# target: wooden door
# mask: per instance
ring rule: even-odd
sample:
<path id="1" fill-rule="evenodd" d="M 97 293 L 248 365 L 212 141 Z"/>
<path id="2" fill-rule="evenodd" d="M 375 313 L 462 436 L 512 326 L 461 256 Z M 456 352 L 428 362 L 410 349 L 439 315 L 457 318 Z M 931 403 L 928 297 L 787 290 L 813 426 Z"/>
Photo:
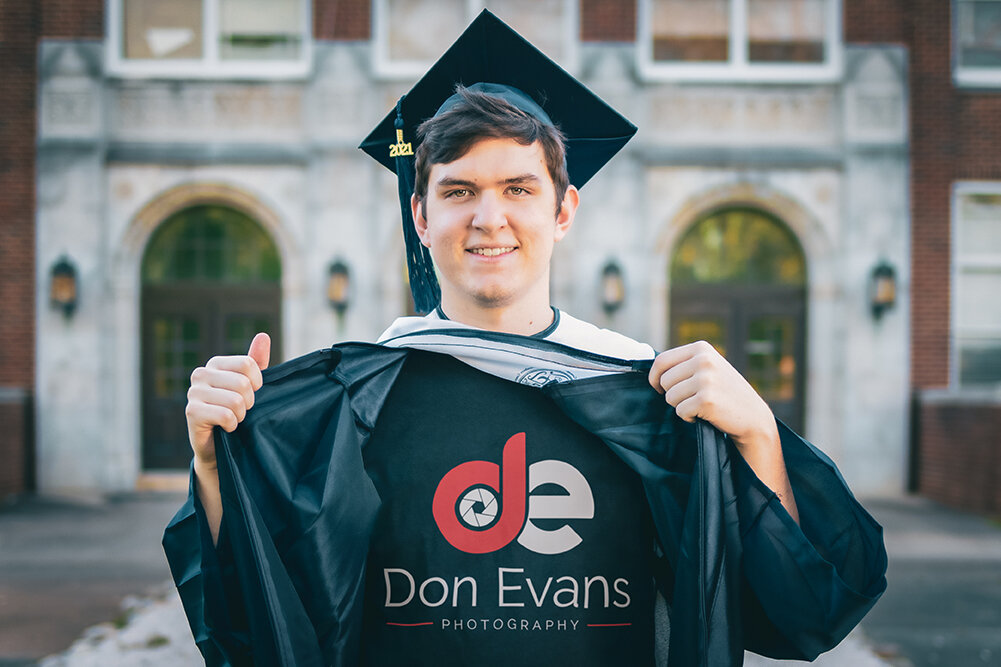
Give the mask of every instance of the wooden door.
<path id="1" fill-rule="evenodd" d="M 260 330 L 272 335 L 272 364 L 278 363 L 281 346 L 281 292 L 276 249 L 263 230 L 244 214 L 219 206 L 200 206 L 181 212 L 165 222 L 151 240 L 144 260 L 141 321 L 142 367 L 142 468 L 149 470 L 186 468 L 191 459 L 184 412 L 192 371 L 215 355 L 245 354 L 254 334 Z"/>
<path id="2" fill-rule="evenodd" d="M 679 242 L 671 270 L 670 345 L 675 346 L 698 340 L 705 340 L 713 344 L 762 396 L 781 420 L 794 429 L 802 431 L 804 407 L 806 336 L 806 300 L 805 261 L 795 237 L 779 221 L 758 211 L 736 208 L 712 213 L 696 223 Z"/>

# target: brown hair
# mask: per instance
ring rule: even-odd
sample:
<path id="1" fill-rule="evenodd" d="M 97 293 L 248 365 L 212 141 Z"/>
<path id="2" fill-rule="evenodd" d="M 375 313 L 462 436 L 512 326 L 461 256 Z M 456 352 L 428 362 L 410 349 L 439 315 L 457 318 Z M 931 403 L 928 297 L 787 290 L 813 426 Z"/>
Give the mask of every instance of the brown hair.
<path id="1" fill-rule="evenodd" d="M 496 95 L 471 90 L 459 84 L 455 91 L 463 100 L 452 108 L 423 122 L 417 129 L 418 146 L 415 152 L 416 175 L 414 191 L 423 208 L 427 195 L 431 168 L 435 164 L 447 164 L 465 155 L 476 142 L 489 138 L 513 139 L 523 145 L 530 145 L 538 141 L 543 149 L 548 170 L 556 191 L 556 213 L 559 213 L 569 182 L 566 161 L 565 137 L 559 129 L 520 109 Z"/>

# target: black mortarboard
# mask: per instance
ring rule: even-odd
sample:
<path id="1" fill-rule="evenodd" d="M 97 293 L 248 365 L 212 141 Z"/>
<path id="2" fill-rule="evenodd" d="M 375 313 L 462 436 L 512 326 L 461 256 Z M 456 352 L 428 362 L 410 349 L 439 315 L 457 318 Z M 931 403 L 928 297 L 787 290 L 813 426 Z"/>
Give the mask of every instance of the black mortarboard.
<path id="1" fill-rule="evenodd" d="M 398 175 L 411 289 L 417 310 L 426 313 L 438 304 L 440 294 L 429 252 L 420 242 L 414 229 L 410 205 L 415 175 L 413 151 L 417 148 L 416 128 L 425 120 L 437 114 L 459 84 L 470 86 L 479 83 L 500 84 L 501 97 L 526 112 L 558 126 L 566 138 L 569 182 L 580 189 L 635 133 L 637 128 L 563 69 L 489 11 L 484 10 L 431 68 L 397 104 L 361 144 L 360 148 Z"/>

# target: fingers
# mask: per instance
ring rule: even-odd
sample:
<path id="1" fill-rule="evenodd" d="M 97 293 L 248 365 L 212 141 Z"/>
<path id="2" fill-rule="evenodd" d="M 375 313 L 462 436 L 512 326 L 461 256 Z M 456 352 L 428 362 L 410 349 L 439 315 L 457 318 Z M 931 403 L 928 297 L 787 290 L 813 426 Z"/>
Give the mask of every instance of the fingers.
<path id="1" fill-rule="evenodd" d="M 685 379 L 673 385 L 666 389 L 665 396 L 666 402 L 677 409 L 680 404 L 698 394 L 701 388 L 699 378 L 693 376 Z"/>
<path id="2" fill-rule="evenodd" d="M 235 391 L 216 387 L 200 385 L 201 386 L 192 386 L 188 393 L 189 403 L 199 403 L 217 408 L 222 408 L 232 413 L 238 423 L 243 421 L 247 412 L 253 405 L 253 400 L 248 402 L 242 393 Z M 226 426 L 226 423 L 219 422 L 219 426 Z"/>
<path id="3" fill-rule="evenodd" d="M 213 426 L 219 426 L 229 433 L 235 431 L 255 402 L 255 393 L 263 384 L 262 369 L 267 368 L 270 360 L 270 337 L 265 333 L 258 333 L 251 343 L 248 355 L 218 356 L 212 358 L 202 367 L 196 368 L 191 375 L 185 411 L 189 437 L 196 459 L 208 465 L 215 464 L 215 454 L 212 433 Z"/>
<path id="4" fill-rule="evenodd" d="M 716 418 L 714 406 L 720 398 L 718 394 L 720 379 L 725 373 L 726 362 L 711 345 L 703 341 L 699 341 L 666 351 L 657 356 L 648 379 L 653 387 L 665 396 L 665 401 L 674 407 L 677 415 L 686 421 L 692 422 L 697 418 L 711 419 Z"/>
<path id="5" fill-rule="evenodd" d="M 255 391 L 263 385 L 263 377 L 258 362 L 248 355 L 235 355 L 231 356 L 220 356 L 212 357 L 206 365 L 205 369 L 232 372 L 244 376 L 250 381 L 252 389 Z M 196 379 L 193 373 L 191 382 L 195 383 Z M 196 373 L 202 369 L 196 369 Z"/>
<path id="6" fill-rule="evenodd" d="M 189 402 L 186 407 L 185 413 L 189 423 L 189 432 L 196 455 L 209 454 L 200 450 L 208 448 L 211 443 L 211 431 L 216 424 L 228 432 L 233 432 L 238 427 L 240 420 L 232 408 L 200 402 Z"/>
<path id="7" fill-rule="evenodd" d="M 212 367 L 213 361 L 219 358 L 214 358 L 209 362 L 210 366 L 197 368 L 191 375 L 191 387 L 189 391 L 189 399 L 200 397 L 200 390 L 210 388 L 216 388 L 229 391 L 239 396 L 248 408 L 253 406 L 255 399 L 254 391 L 261 386 L 260 371 L 257 371 L 257 377 L 249 376 L 241 370 L 247 366 L 238 363 L 239 370 L 230 370 Z M 251 360 L 250 365 L 256 365 Z M 196 392 L 193 396 L 192 392 Z"/>
<path id="8" fill-rule="evenodd" d="M 655 358 L 648 375 L 648 382 L 660 393 L 664 393 L 665 385 L 662 378 L 667 373 L 676 367 L 696 357 L 704 357 L 715 352 L 715 348 L 705 341 L 698 341 L 667 350 L 661 353 Z M 683 376 L 684 371 L 680 371 Z"/>
<path id="9" fill-rule="evenodd" d="M 266 333 L 262 332 L 257 334 L 252 341 L 247 355 L 252 358 L 257 363 L 259 370 L 265 369 L 269 366 L 271 343 L 270 336 Z"/>

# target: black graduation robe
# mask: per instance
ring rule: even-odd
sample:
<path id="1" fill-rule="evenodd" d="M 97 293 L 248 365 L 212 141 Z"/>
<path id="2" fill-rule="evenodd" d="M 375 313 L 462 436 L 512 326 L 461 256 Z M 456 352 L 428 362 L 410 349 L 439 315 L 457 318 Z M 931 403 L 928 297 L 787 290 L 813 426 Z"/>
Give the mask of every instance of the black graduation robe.
<path id="1" fill-rule="evenodd" d="M 367 549 L 381 501 L 363 466 L 362 450 L 409 351 L 362 343 L 345 343 L 301 357 L 264 371 L 265 382 L 244 422 L 232 435 L 216 429 L 216 447 L 224 514 L 218 547 L 213 547 L 204 514 L 193 491 L 166 529 L 162 542 L 196 642 L 208 665 L 352 665 L 358 662 Z M 740 665 L 744 648 L 774 658 L 812 659 L 841 642 L 885 590 L 887 560 L 880 527 L 857 502 L 831 460 L 779 422 L 783 453 L 800 514 L 800 526 L 793 521 L 774 494 L 754 474 L 726 437 L 707 423 L 687 424 L 647 383 L 648 362 L 632 363 L 633 371 L 549 385 L 539 389 L 575 421 L 596 435 L 641 477 L 658 537 L 673 575 L 657 582 L 672 606 L 670 665 Z M 533 339 L 535 348 L 569 348 Z M 676 456 L 687 449 L 697 456 Z"/>

